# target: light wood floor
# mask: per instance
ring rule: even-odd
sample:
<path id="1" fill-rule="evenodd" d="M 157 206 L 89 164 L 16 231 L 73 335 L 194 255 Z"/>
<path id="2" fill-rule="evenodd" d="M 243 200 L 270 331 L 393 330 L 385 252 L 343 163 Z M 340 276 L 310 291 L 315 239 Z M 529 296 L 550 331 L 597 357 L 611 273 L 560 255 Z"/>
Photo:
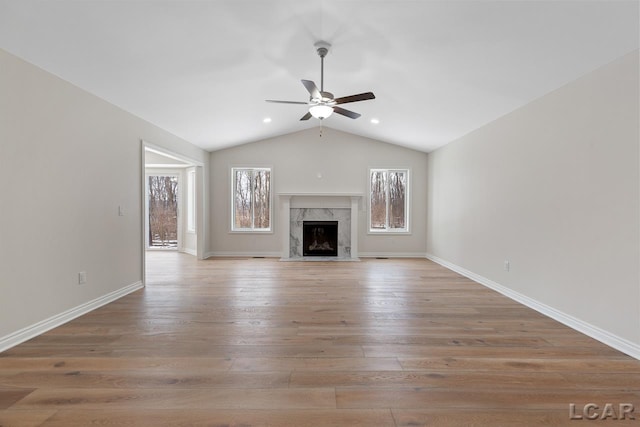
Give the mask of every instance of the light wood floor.
<path id="1" fill-rule="evenodd" d="M 225 426 L 483 426 L 640 425 L 640 413 L 635 420 L 579 421 L 569 419 L 569 403 L 575 403 L 580 412 L 584 404 L 631 403 L 640 411 L 640 362 L 593 340 L 427 260 L 364 260 L 360 262 L 280 262 L 274 259 L 198 260 L 190 256 L 173 253 L 149 253 L 148 287 L 0 355 L 0 426 Z"/>

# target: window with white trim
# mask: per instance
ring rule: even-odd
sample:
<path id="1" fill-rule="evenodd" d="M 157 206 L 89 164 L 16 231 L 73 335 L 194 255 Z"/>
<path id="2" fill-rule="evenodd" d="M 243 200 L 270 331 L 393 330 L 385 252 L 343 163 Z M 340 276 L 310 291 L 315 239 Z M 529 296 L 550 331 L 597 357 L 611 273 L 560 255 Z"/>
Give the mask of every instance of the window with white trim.
<path id="1" fill-rule="evenodd" d="M 271 231 L 271 168 L 232 168 L 232 231 L 256 231 L 260 232 Z"/>
<path id="2" fill-rule="evenodd" d="M 369 231 L 373 233 L 380 232 L 409 232 L 408 206 L 409 192 L 409 170 L 405 169 L 370 169 L 370 190 Z"/>

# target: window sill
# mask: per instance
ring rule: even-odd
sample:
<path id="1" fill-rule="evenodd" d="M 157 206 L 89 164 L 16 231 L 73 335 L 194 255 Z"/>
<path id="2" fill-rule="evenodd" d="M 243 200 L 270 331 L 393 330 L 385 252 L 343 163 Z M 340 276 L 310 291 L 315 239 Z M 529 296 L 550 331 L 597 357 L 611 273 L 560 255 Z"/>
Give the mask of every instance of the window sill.
<path id="1" fill-rule="evenodd" d="M 231 230 L 227 233 L 232 234 L 272 234 L 275 232 L 272 230 Z"/>
<path id="2" fill-rule="evenodd" d="M 382 236 L 389 235 L 411 235 L 411 232 L 409 231 L 372 231 L 370 230 L 366 233 L 369 235 L 378 235 Z"/>

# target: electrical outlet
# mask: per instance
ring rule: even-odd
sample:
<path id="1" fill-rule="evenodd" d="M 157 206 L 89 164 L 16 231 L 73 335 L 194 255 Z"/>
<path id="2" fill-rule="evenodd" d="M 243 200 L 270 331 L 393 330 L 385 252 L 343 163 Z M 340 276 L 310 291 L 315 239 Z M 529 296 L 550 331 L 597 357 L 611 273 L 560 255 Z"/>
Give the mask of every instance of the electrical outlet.
<path id="1" fill-rule="evenodd" d="M 81 285 L 86 284 L 87 282 L 87 273 L 84 271 L 78 273 L 78 284 Z"/>
<path id="2" fill-rule="evenodd" d="M 122 206 L 118 206 L 118 214 L 119 216 L 123 216 L 125 215 L 125 211 L 123 207 Z"/>
<path id="3" fill-rule="evenodd" d="M 505 260 L 504 263 L 504 271 L 509 272 L 510 270 L 510 262 L 507 260 Z"/>

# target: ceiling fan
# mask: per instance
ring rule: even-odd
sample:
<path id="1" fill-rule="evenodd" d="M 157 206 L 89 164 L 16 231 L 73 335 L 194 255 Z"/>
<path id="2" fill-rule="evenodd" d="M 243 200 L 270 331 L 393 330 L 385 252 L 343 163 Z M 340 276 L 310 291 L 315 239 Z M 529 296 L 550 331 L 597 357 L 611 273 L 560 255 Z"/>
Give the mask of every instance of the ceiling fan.
<path id="1" fill-rule="evenodd" d="M 309 106 L 309 111 L 299 120 L 309 120 L 312 116 L 322 120 L 330 116 L 333 112 L 356 120 L 361 114 L 340 107 L 337 105 L 353 102 L 375 99 L 375 95 L 371 92 L 367 92 L 338 98 L 334 98 L 332 93 L 324 91 L 324 58 L 327 54 L 331 45 L 325 41 L 320 41 L 314 44 L 321 59 L 321 85 L 319 90 L 314 82 L 310 80 L 300 80 L 310 94 L 310 98 L 308 102 L 269 100 L 265 100 L 268 102 L 290 104 L 300 104 Z"/>

